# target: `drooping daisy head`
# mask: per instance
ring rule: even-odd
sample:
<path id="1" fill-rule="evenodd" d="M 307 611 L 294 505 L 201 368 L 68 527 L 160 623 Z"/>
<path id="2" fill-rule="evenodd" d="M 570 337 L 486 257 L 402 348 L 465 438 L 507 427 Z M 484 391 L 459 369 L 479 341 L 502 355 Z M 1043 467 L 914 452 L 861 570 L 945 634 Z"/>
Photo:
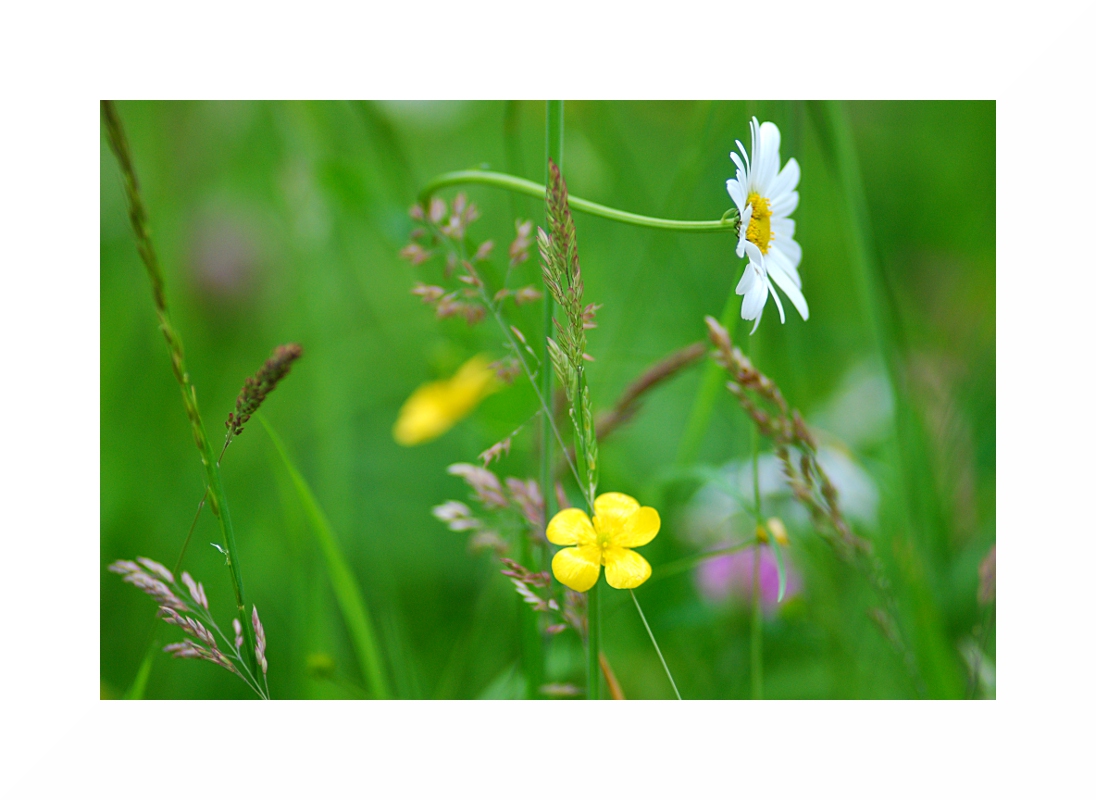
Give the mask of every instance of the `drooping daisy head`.
<path id="1" fill-rule="evenodd" d="M 805 321 L 810 316 L 802 291 L 798 268 L 802 255 L 801 248 L 794 239 L 795 223 L 790 217 L 798 204 L 799 167 L 794 157 L 780 168 L 780 132 L 773 122 L 758 123 L 756 117 L 751 120 L 751 147 L 749 156 L 740 141 L 735 141 L 742 155 L 733 152 L 729 155 L 737 167 L 736 177 L 727 181 L 727 189 L 739 212 L 740 222 L 737 256 L 750 259 L 736 290 L 743 298 L 741 315 L 744 320 L 756 320 L 752 332 L 757 329 L 769 293 L 776 303 L 783 324 L 785 318 L 782 302 L 774 287 L 779 287 L 790 299 Z"/>

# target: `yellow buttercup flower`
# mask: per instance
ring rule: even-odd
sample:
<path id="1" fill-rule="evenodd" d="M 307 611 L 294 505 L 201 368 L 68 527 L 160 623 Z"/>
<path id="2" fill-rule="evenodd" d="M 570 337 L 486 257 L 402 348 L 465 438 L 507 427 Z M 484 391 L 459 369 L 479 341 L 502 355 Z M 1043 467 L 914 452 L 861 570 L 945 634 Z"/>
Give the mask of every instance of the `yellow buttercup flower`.
<path id="1" fill-rule="evenodd" d="M 500 388 L 500 383 L 485 357 L 477 355 L 463 364 L 451 378 L 426 383 L 414 391 L 402 406 L 393 430 L 394 439 L 401 445 L 412 446 L 430 441 L 440 436 L 469 414 L 486 397 Z"/>
<path id="2" fill-rule="evenodd" d="M 624 494 L 612 492 L 600 495 L 595 499 L 593 522 L 582 509 L 572 508 L 558 512 L 549 523 L 546 534 L 549 541 L 558 545 L 571 545 L 557 552 L 552 562 L 552 569 L 556 579 L 574 591 L 584 592 L 595 586 L 603 564 L 607 583 L 616 589 L 631 589 L 639 586 L 651 576 L 651 566 L 642 556 L 630 549 L 650 543 L 660 529 L 660 516 L 654 508 L 640 506 L 635 499 Z"/>

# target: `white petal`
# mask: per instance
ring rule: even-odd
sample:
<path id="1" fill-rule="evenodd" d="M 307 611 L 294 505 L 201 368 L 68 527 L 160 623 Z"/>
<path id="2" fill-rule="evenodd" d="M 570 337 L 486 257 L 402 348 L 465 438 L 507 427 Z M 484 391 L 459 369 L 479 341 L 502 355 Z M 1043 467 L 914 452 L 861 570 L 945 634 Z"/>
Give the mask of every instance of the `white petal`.
<path id="1" fill-rule="evenodd" d="M 770 188 L 771 194 L 771 198 L 775 203 L 783 195 L 795 190 L 798 184 L 800 177 L 800 168 L 795 158 L 791 158 L 780 171 L 778 176 L 774 180 Z"/>
<path id="2" fill-rule="evenodd" d="M 789 263 L 787 255 L 778 247 L 774 243 L 766 254 L 766 264 L 767 272 L 771 274 L 776 271 L 780 271 L 788 277 L 796 286 L 801 288 L 801 281 L 797 270 Z"/>
<path id="3" fill-rule="evenodd" d="M 745 166 L 744 170 L 748 175 L 750 164 L 750 159 L 741 141 L 736 139 L 736 144 L 739 149 L 740 150 L 745 161 Z M 731 157 L 741 168 L 741 164 L 738 159 L 737 155 L 732 152 Z"/>
<path id="4" fill-rule="evenodd" d="M 745 246 L 749 244 L 746 239 L 747 229 L 752 217 L 752 205 L 747 205 L 741 216 L 741 220 L 739 230 L 739 239 L 736 249 L 736 253 L 739 258 L 744 257 Z"/>
<path id="5" fill-rule="evenodd" d="M 769 270 L 768 275 L 787 295 L 804 320 L 809 319 L 809 310 L 805 299 L 799 287 L 778 264 L 774 264 L 773 268 Z"/>
<path id="6" fill-rule="evenodd" d="M 797 207 L 799 200 L 798 192 L 787 193 L 776 199 L 772 200 L 770 208 L 774 216 L 778 215 L 784 217 L 789 216 Z"/>
<path id="7" fill-rule="evenodd" d="M 788 238 L 794 238 L 796 225 L 794 220 L 787 217 L 777 215 L 773 215 L 770 219 L 770 225 L 771 231 L 779 237 Z"/>
<path id="8" fill-rule="evenodd" d="M 746 204 L 747 194 L 744 185 L 735 179 L 728 179 L 726 186 L 729 194 L 741 214 Z"/>
<path id="9" fill-rule="evenodd" d="M 735 290 L 737 295 L 747 295 L 753 288 L 755 283 L 758 279 L 759 273 L 752 262 L 748 262 L 741 278 Z"/>
<path id="10" fill-rule="evenodd" d="M 755 262 L 763 275 L 765 271 L 765 259 L 759 248 L 752 242 L 746 240 L 744 243 L 744 249 L 751 262 Z"/>
<path id="11" fill-rule="evenodd" d="M 788 271 L 794 272 L 798 267 L 802 259 L 802 250 L 799 244 L 792 238 L 776 233 L 772 244 L 770 247 L 770 253 L 777 249 L 787 262 Z"/>
<path id="12" fill-rule="evenodd" d="M 744 296 L 742 304 L 741 313 L 742 318 L 747 320 L 759 318 L 761 314 L 768 295 L 768 288 L 767 281 L 760 277 L 752 285 L 749 292 Z M 748 266 L 747 269 L 752 269 L 752 266 Z"/>
<path id="13" fill-rule="evenodd" d="M 754 155 L 756 175 L 755 182 L 766 190 L 765 196 L 772 198 L 774 193 L 771 187 L 777 176 L 780 164 L 779 150 L 780 146 L 780 135 L 779 130 L 775 124 L 768 121 L 760 125 L 759 134 L 761 153 Z"/>
<path id="14" fill-rule="evenodd" d="M 769 280 L 767 274 L 765 281 L 768 289 L 777 305 L 780 317 L 781 323 L 785 324 L 785 316 L 781 301 L 771 281 Z"/>

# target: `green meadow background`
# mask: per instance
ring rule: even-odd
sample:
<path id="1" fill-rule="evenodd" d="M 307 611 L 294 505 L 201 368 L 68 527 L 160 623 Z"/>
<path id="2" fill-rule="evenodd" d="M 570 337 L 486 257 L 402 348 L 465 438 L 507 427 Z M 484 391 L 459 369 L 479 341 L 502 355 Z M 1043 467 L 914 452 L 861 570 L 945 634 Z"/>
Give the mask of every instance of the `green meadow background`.
<path id="1" fill-rule="evenodd" d="M 415 448 L 398 447 L 390 433 L 402 402 L 420 383 L 449 375 L 475 353 L 504 354 L 497 327 L 437 319 L 408 291 L 416 280 L 438 282 L 438 264 L 411 267 L 397 255 L 413 226 L 406 212 L 424 183 L 441 172 L 484 166 L 544 182 L 545 103 L 525 102 L 119 103 L 167 283 L 168 301 L 214 447 L 241 385 L 279 343 L 300 342 L 305 355 L 262 407 L 324 511 L 368 603 L 394 695 L 403 698 L 517 697 L 520 600 L 493 560 L 430 516 L 431 507 L 468 491 L 445 467 L 474 457 L 533 415 L 536 397 L 521 381 L 494 395 L 443 437 Z M 843 175 L 833 168 L 834 137 L 817 105 L 785 102 L 567 102 L 563 172 L 574 195 L 636 213 L 682 219 L 718 219 L 732 204 L 726 190 L 735 138 L 748 142 L 751 115 L 780 125 L 783 160 L 794 155 L 802 168 L 796 237 L 805 251 L 800 271 L 812 318 L 804 323 L 786 301 L 786 325 L 770 301 L 753 344 L 756 363 L 867 477 L 879 503 L 855 531 L 871 540 L 889 575 L 926 697 L 993 697 L 994 607 L 978 604 L 978 564 L 995 543 L 995 105 L 991 102 L 852 103 L 845 106 L 870 226 L 868 267 L 878 291 L 866 293 Z M 100 682 L 104 699 L 129 690 L 152 636 L 161 646 L 182 636 L 155 618 L 153 601 L 105 569 L 113 560 L 144 555 L 173 566 L 203 490 L 203 475 L 130 229 L 120 171 L 101 130 Z M 600 489 L 627 492 L 662 512 L 662 533 L 644 550 L 655 576 L 636 592 L 685 698 L 750 697 L 749 612 L 741 603 L 707 599 L 690 571 L 659 578 L 659 566 L 696 553 L 705 544 L 691 528 L 700 480 L 672 469 L 702 373 L 701 363 L 651 393 L 636 420 L 602 444 Z M 262 614 L 274 698 L 353 698 L 369 696 L 304 509 L 262 425 L 254 419 L 223 459 L 223 479 L 236 528 L 247 593 Z M 587 301 L 604 304 L 589 338 L 594 406 L 606 409 L 633 378 L 659 357 L 704 337 L 703 315 L 719 315 L 742 270 L 731 235 L 648 231 L 576 213 Z M 771 698 L 916 698 L 919 689 L 868 613 L 878 602 L 859 573 L 838 559 L 810 528 L 788 517 L 791 559 L 802 587 L 764 621 L 764 695 Z M 602 589 L 602 645 L 628 698 L 672 698 L 670 687 L 626 592 Z M 149 698 L 247 698 L 246 685 L 215 665 L 155 657 L 144 695 Z M 234 604 L 216 522 L 207 509 L 198 525 L 184 567 L 205 585 L 215 614 L 227 630 Z M 518 217 L 543 221 L 540 202 L 482 186 L 465 188 L 484 214 L 470 232 L 504 255 Z M 716 468 L 749 453 L 749 428 L 730 394 L 720 393 L 698 460 Z M 577 637 L 568 631 L 549 643 L 546 680 L 583 686 L 583 660 Z M 535 426 L 529 426 L 497 469 L 521 477 L 537 475 Z M 539 306 L 522 307 L 513 319 L 531 337 L 539 333 Z M 972 683 L 969 652 L 983 642 L 982 677 Z M 888 396 L 882 351 L 894 358 L 896 392 Z M 514 284 L 539 282 L 535 252 Z"/>

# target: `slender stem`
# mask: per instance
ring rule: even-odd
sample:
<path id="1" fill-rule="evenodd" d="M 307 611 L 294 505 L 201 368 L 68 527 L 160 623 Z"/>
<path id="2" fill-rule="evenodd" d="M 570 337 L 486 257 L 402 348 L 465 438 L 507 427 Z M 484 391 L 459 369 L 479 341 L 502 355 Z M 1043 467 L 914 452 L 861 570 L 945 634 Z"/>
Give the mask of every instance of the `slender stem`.
<path id="1" fill-rule="evenodd" d="M 587 593 L 587 700 L 600 700 L 600 679 L 601 675 L 599 659 L 600 649 L 600 603 L 599 596 L 600 574 L 598 581 Z"/>
<path id="2" fill-rule="evenodd" d="M 683 700 L 659 646 L 642 610 L 634 591 L 630 589 L 629 591 L 639 614 L 669 680 L 676 696 L 678 700 Z"/>
<path id="3" fill-rule="evenodd" d="M 736 232 L 738 225 L 737 212 L 731 211 L 720 220 L 690 221 L 664 219 L 645 216 L 619 210 L 570 195 L 569 204 L 572 209 L 619 222 L 641 227 L 688 232 Z M 427 204 L 431 196 L 439 190 L 451 186 L 465 184 L 487 185 L 543 199 L 546 190 L 544 185 L 504 173 L 475 170 L 465 170 L 446 173 L 435 178 L 424 187 L 420 194 L 420 203 Z M 549 106 L 554 102 L 559 102 L 562 110 L 562 101 L 549 101 Z"/>
<path id="4" fill-rule="evenodd" d="M 195 390 L 189 378 L 181 339 L 172 324 L 166 301 L 163 274 L 152 243 L 150 230 L 128 144 L 121 121 L 111 101 L 102 101 L 101 108 L 111 147 L 119 163 L 125 182 L 131 222 L 137 241 L 137 247 L 152 286 L 153 298 L 161 331 L 168 345 L 173 372 L 182 392 L 183 402 L 204 467 L 211 506 L 220 523 L 239 617 L 247 638 L 249 662 L 256 673 L 258 669 L 255 654 L 255 635 L 246 611 L 245 595 L 234 532 L 218 466 L 201 420 Z"/>

